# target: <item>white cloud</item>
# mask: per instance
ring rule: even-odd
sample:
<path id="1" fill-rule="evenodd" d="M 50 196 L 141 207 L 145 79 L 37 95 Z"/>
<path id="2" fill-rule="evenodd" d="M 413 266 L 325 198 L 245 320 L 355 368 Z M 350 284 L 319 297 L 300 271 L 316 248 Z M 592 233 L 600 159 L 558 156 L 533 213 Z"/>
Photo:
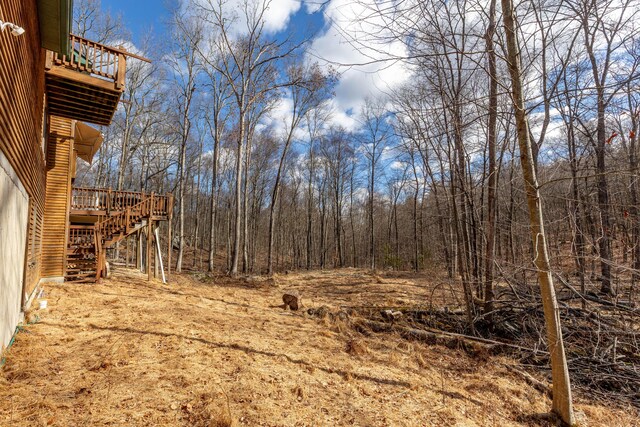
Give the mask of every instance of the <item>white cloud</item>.
<path id="1" fill-rule="evenodd" d="M 244 10 L 248 10 L 250 15 L 260 11 L 265 7 L 264 20 L 265 24 L 264 29 L 266 33 L 276 33 L 283 30 L 288 26 L 291 16 L 297 12 L 301 6 L 300 0 L 227 0 L 222 2 L 222 11 L 228 21 L 233 21 L 230 27 L 232 32 L 237 35 L 244 34 L 248 31 L 247 25 L 247 21 Z M 198 13 L 208 10 L 217 10 L 219 6 L 218 0 L 190 0 L 188 7 L 190 12 Z"/>
<path id="2" fill-rule="evenodd" d="M 265 29 L 269 32 L 276 33 L 286 28 L 289 22 L 290 17 L 300 9 L 301 3 L 299 0 L 270 0 L 268 3 L 268 7 L 265 16 Z"/>
<path id="3" fill-rule="evenodd" d="M 309 14 L 317 13 L 322 8 L 325 3 L 324 1 L 320 0 L 317 0 L 313 1 L 304 1 L 306 12 Z"/>
<path id="4" fill-rule="evenodd" d="M 327 127 L 332 126 L 341 127 L 350 132 L 358 129 L 360 125 L 354 114 L 349 112 L 340 106 L 337 98 L 333 98 L 327 101 L 326 107 L 331 113 L 330 117 L 326 124 Z"/>
<path id="5" fill-rule="evenodd" d="M 347 0 L 331 0 L 323 10 L 324 18 L 329 24 L 328 28 L 312 42 L 309 53 L 309 61 L 319 61 L 324 67 L 334 67 L 340 74 L 332 106 L 336 112 L 333 116 L 334 120 L 348 129 L 356 127 L 356 117 L 359 113 L 366 98 L 383 96 L 407 81 L 410 75 L 409 67 L 401 61 L 389 61 L 385 59 L 406 56 L 406 47 L 398 41 L 386 43 L 365 41 L 366 34 L 378 32 L 376 18 L 369 18 L 363 23 L 362 16 L 370 15 L 369 5 Z"/>
<path id="6" fill-rule="evenodd" d="M 281 136 L 287 132 L 290 126 L 293 113 L 293 103 L 290 97 L 286 96 L 282 96 L 263 119 L 261 120 L 261 124 L 258 129 L 261 131 L 268 128 L 270 133 Z"/>
<path id="7" fill-rule="evenodd" d="M 389 169 L 394 170 L 403 170 L 406 168 L 407 164 L 406 162 L 398 160 L 394 160 L 396 161 L 392 161 L 389 165 Z"/>

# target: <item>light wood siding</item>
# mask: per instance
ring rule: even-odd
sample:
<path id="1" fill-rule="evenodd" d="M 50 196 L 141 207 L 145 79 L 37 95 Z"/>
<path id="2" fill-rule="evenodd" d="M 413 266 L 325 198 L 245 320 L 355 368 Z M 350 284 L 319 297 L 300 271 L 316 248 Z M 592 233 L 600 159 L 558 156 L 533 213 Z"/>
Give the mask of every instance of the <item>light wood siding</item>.
<path id="1" fill-rule="evenodd" d="M 45 187 L 44 157 L 41 144 L 44 91 L 44 51 L 41 49 L 36 4 L 36 0 L 0 0 L 0 19 L 18 24 L 27 30 L 22 36 L 14 37 L 8 29 L 0 34 L 0 148 L 9 161 L 26 190 L 35 214 L 30 221 L 35 221 L 35 233 L 42 233 L 41 221 L 44 213 Z M 25 291 L 30 293 L 36 286 L 40 276 L 41 262 L 41 253 L 39 248 L 40 234 L 28 239 L 27 265 Z"/>
<path id="2" fill-rule="evenodd" d="M 39 210 L 34 203 L 30 203 L 29 232 L 28 238 L 27 259 L 27 263 L 25 277 L 25 282 L 27 285 L 26 292 L 31 293 L 37 284 L 40 278 L 42 251 L 42 245 L 43 225 L 44 219 L 43 212 Z"/>
<path id="3" fill-rule="evenodd" d="M 65 270 L 65 257 L 69 223 L 68 218 L 68 210 L 70 205 L 71 179 L 71 164 L 73 152 L 73 128 L 74 122 L 70 119 L 54 116 L 50 116 L 49 125 L 49 133 L 47 145 L 47 161 L 46 166 L 47 184 L 44 223 L 43 256 L 42 277 L 63 277 Z"/>

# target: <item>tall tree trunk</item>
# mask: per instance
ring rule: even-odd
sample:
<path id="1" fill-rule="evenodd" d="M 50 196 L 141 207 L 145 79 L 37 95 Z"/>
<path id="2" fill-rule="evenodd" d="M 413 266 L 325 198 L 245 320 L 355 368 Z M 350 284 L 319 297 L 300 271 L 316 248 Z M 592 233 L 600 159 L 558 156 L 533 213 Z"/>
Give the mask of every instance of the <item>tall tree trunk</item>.
<path id="1" fill-rule="evenodd" d="M 570 117 L 567 132 L 567 137 L 569 148 L 569 156 L 571 172 L 571 184 L 573 199 L 571 204 L 574 221 L 575 249 L 576 261 L 580 283 L 580 289 L 583 295 L 586 291 L 585 276 L 585 247 L 582 216 L 581 211 L 581 198 L 579 189 L 578 176 L 577 154 L 575 137 L 573 124 L 571 123 L 572 119 Z M 583 308 L 585 308 L 585 302 L 583 299 Z"/>
<path id="2" fill-rule="evenodd" d="M 414 271 L 417 272 L 419 271 L 419 248 L 418 225 L 418 204 L 419 190 L 420 188 L 417 170 L 415 166 L 415 158 L 412 152 L 411 158 L 412 170 L 413 170 L 415 187 L 413 198 L 412 214 L 413 218 L 413 263 Z"/>
<path id="3" fill-rule="evenodd" d="M 455 106 L 454 111 L 454 149 L 455 155 L 453 161 L 451 184 L 453 193 L 451 202 L 453 209 L 454 224 L 456 236 L 457 246 L 459 272 L 461 277 L 465 301 L 468 324 L 469 328 L 473 331 L 476 312 L 473 296 L 473 290 L 471 276 L 471 251 L 469 231 L 469 212 L 466 197 L 466 168 L 465 153 L 463 145 L 461 123 L 462 118 L 460 117 L 459 106 Z"/>
<path id="4" fill-rule="evenodd" d="M 234 221 L 234 237 L 230 273 L 233 276 L 237 276 L 240 253 L 241 223 L 242 225 L 242 199 L 243 165 L 244 144 L 245 116 L 241 111 L 239 123 L 239 133 L 237 145 L 237 154 L 235 172 L 235 203 L 234 212 L 235 216 Z"/>
<path id="5" fill-rule="evenodd" d="M 632 231 L 631 235 L 633 251 L 632 254 L 632 265 L 633 271 L 631 277 L 630 303 L 633 304 L 633 296 L 637 281 L 640 277 L 640 214 L 638 208 L 638 191 L 637 187 L 638 173 L 638 165 L 637 150 L 639 129 L 636 108 L 633 107 L 631 100 L 631 88 L 629 88 L 627 94 L 629 101 L 629 108 L 632 124 L 629 136 L 629 166 L 631 174 L 631 181 L 629 186 L 631 199 L 630 211 L 630 215 L 632 222 Z"/>
<path id="6" fill-rule="evenodd" d="M 312 264 L 313 250 L 312 227 L 313 227 L 313 188 L 314 166 L 314 159 L 313 140 L 310 140 L 309 157 L 309 175 L 307 193 L 307 219 L 306 242 L 306 268 L 307 270 L 311 269 Z"/>
<path id="7" fill-rule="evenodd" d="M 242 251 L 243 263 L 242 272 L 247 274 L 249 265 L 248 254 L 248 250 L 249 228 L 248 224 L 249 218 L 248 199 L 249 189 L 249 167 L 251 159 L 251 148 L 253 132 L 249 129 L 247 132 L 247 136 L 245 156 L 244 182 L 243 189 L 243 226 Z"/>
<path id="8" fill-rule="evenodd" d="M 191 74 L 189 80 L 189 85 L 186 89 L 185 96 L 185 103 L 182 120 L 181 142 L 179 167 L 180 171 L 179 182 L 179 192 L 180 196 L 179 205 L 179 248 L 176 263 L 176 272 L 180 273 L 182 269 L 182 264 L 183 260 L 185 243 L 184 228 L 185 175 L 186 159 L 186 147 L 190 131 L 190 126 L 189 113 L 191 103 L 195 89 Z M 189 67 L 190 72 L 193 71 Z"/>
<path id="9" fill-rule="evenodd" d="M 194 234 L 194 252 L 193 267 L 196 268 L 197 262 L 199 258 L 201 261 L 199 240 L 200 240 L 199 232 L 200 224 L 200 194 L 201 174 L 202 164 L 203 146 L 204 142 L 202 137 L 199 146 L 199 152 L 197 166 L 197 178 L 195 181 L 195 189 L 194 193 L 196 206 L 195 205 Z M 202 265 L 199 266 L 201 269 Z"/>
<path id="10" fill-rule="evenodd" d="M 496 56 L 493 39 L 495 31 L 496 0 L 490 0 L 489 21 L 486 37 L 486 48 L 488 56 L 489 74 L 489 106 L 488 129 L 488 143 L 489 169 L 487 197 L 486 240 L 485 260 L 484 309 L 484 314 L 489 316 L 487 320 L 492 324 L 492 319 L 490 314 L 493 310 L 494 290 L 493 282 L 494 278 L 495 246 L 495 233 L 497 217 L 496 212 L 497 203 L 496 198 L 497 177 L 498 171 L 496 163 L 497 127 L 497 87 Z"/>
<path id="11" fill-rule="evenodd" d="M 179 239 L 179 247 L 176 262 L 176 272 L 179 273 L 182 271 L 182 266 L 184 251 L 184 226 L 185 188 L 184 170 L 186 165 L 186 139 L 184 136 L 183 138 L 180 151 L 180 163 L 179 192 L 180 196 L 179 199 L 178 235 Z"/>
<path id="12" fill-rule="evenodd" d="M 535 253 L 534 263 L 538 272 L 538 279 L 540 287 L 547 328 L 548 342 L 551 359 L 553 390 L 553 411 L 560 416 L 564 423 L 571 425 L 575 424 L 572 402 L 569 374 L 565 353 L 560 322 L 559 310 L 549 263 L 549 258 L 542 214 L 542 209 L 537 179 L 532 157 L 532 150 L 521 79 L 521 70 L 519 49 L 512 0 L 502 0 L 503 17 L 508 55 L 507 61 L 512 83 L 512 93 L 516 119 L 518 141 L 520 149 L 520 156 L 529 212 L 531 237 Z"/>
<path id="13" fill-rule="evenodd" d="M 326 242 L 326 201 L 325 195 L 326 181 L 323 180 L 322 184 L 320 188 L 319 196 L 320 212 L 320 231 L 319 260 L 320 268 L 323 269 L 325 268 Z"/>
<path id="14" fill-rule="evenodd" d="M 216 221 L 218 201 L 218 179 L 218 153 L 219 145 L 218 130 L 216 125 L 214 140 L 212 173 L 211 194 L 210 231 L 209 253 L 208 260 L 208 271 L 213 272 L 215 267 L 216 243 Z"/>
<path id="15" fill-rule="evenodd" d="M 588 12 L 585 8 L 582 18 L 582 29 L 585 35 L 585 46 L 589 60 L 596 90 L 596 109 L 597 113 L 596 128 L 596 141 L 595 145 L 597 196 L 602 232 L 598 242 L 601 273 L 601 293 L 613 296 L 613 289 L 611 285 L 611 264 L 612 260 L 611 237 L 611 227 L 609 197 L 605 157 L 607 140 L 606 133 L 606 112 L 605 87 L 609 63 L 608 54 L 604 64 L 598 64 L 591 34 Z M 604 23 L 597 23 L 601 25 L 604 27 Z"/>
<path id="16" fill-rule="evenodd" d="M 284 169 L 284 165 L 292 137 L 292 132 L 290 132 L 285 143 L 282 154 L 280 158 L 279 164 L 275 180 L 271 203 L 270 207 L 269 226 L 268 260 L 268 274 L 273 275 L 273 259 L 274 243 L 275 221 L 275 211 L 278 200 L 282 176 Z"/>
<path id="17" fill-rule="evenodd" d="M 599 87 L 597 91 L 597 133 L 596 156 L 597 188 L 597 196 L 601 219 L 602 229 L 602 234 L 599 240 L 599 246 L 601 265 L 601 293 L 609 295 L 614 294 L 611 282 L 611 262 L 612 258 L 611 245 L 611 225 L 608 186 L 606 174 L 605 155 L 606 136 L 605 119 L 604 89 Z"/>
<path id="18" fill-rule="evenodd" d="M 356 243 L 355 231 L 354 218 L 354 197 L 355 181 L 356 162 L 352 161 L 350 176 L 350 206 L 349 211 L 350 221 L 352 236 L 352 265 L 354 268 L 358 266 Z"/>
<path id="19" fill-rule="evenodd" d="M 374 221 L 374 202 L 375 180 L 375 151 L 373 151 L 371 162 L 369 190 L 369 246 L 370 268 L 374 272 L 376 268 L 375 238 Z"/>

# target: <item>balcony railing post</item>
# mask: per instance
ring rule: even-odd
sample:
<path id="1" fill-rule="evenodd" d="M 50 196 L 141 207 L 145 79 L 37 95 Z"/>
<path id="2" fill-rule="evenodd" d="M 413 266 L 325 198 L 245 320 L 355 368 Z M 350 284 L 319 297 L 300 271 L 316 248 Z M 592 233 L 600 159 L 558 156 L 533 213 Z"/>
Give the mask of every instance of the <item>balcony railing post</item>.
<path id="1" fill-rule="evenodd" d="M 54 52 L 50 51 L 48 51 L 46 52 L 45 61 L 45 70 L 49 70 L 53 67 L 53 63 L 54 59 L 53 60 Z"/>
<path id="2" fill-rule="evenodd" d="M 126 71 L 126 56 L 120 52 L 117 57 L 118 65 L 116 79 L 116 89 L 120 90 L 124 88 L 125 83 Z"/>

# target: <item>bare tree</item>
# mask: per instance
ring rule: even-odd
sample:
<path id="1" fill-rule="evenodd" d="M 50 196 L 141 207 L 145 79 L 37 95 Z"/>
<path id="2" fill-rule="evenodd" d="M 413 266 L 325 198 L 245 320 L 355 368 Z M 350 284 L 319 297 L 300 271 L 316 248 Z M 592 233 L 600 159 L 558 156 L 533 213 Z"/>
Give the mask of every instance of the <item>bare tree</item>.
<path id="1" fill-rule="evenodd" d="M 607 177 L 606 156 L 607 141 L 611 138 L 607 134 L 606 111 L 611 101 L 623 84 L 615 79 L 614 63 L 616 59 L 614 53 L 620 47 L 631 41 L 637 34 L 635 22 L 640 12 L 633 0 L 614 1 L 608 0 L 598 1 L 581 0 L 574 2 L 569 2 L 568 6 L 578 21 L 583 35 L 583 42 L 592 73 L 591 81 L 595 89 L 596 113 L 596 139 L 590 136 L 596 152 L 597 196 L 602 232 L 599 242 L 599 251 L 601 270 L 601 292 L 610 295 L 614 293 L 611 281 L 612 249 L 611 245 L 612 225 L 610 214 L 610 201 Z"/>
<path id="2" fill-rule="evenodd" d="M 123 24 L 124 20 L 121 14 L 114 16 L 110 10 L 103 10 L 101 0 L 76 0 L 73 6 L 73 30 L 75 34 L 81 37 L 90 39 L 102 44 L 106 44 L 123 38 L 127 33 Z"/>
<path id="3" fill-rule="evenodd" d="M 174 13 L 173 22 L 174 30 L 172 35 L 175 45 L 175 51 L 169 63 L 173 72 L 173 81 L 177 90 L 177 117 L 178 121 L 176 131 L 179 136 L 180 153 L 179 158 L 178 189 L 179 193 L 178 200 L 178 230 L 179 248 L 176 263 L 176 272 L 181 273 L 185 247 L 185 194 L 187 143 L 190 137 L 192 113 L 191 107 L 196 89 L 196 83 L 201 66 L 198 60 L 198 47 L 203 39 L 203 28 L 190 16 L 178 8 Z"/>
<path id="4" fill-rule="evenodd" d="M 284 171 L 285 161 L 296 131 L 298 130 L 304 117 L 313 109 L 318 107 L 326 98 L 330 90 L 329 77 L 324 75 L 317 65 L 305 66 L 292 63 L 287 68 L 287 74 L 286 83 L 290 85 L 288 93 L 291 103 L 291 115 L 287 119 L 282 151 L 276 174 L 271 200 L 269 218 L 268 270 L 268 274 L 273 274 L 273 249 L 274 241 L 275 209 L 278 202 L 281 179 Z"/>
<path id="5" fill-rule="evenodd" d="M 221 60 L 216 69 L 221 73 L 227 81 L 237 109 L 237 152 L 236 157 L 234 237 L 230 273 L 235 276 L 238 272 L 238 263 L 240 255 L 240 241 L 241 237 L 244 153 L 246 135 L 247 115 L 254 104 L 267 92 L 277 88 L 276 63 L 297 49 L 298 45 L 291 46 L 288 40 L 268 40 L 265 34 L 265 15 L 271 3 L 270 1 L 250 0 L 243 1 L 238 16 L 235 11 L 229 11 L 223 1 L 208 0 L 201 8 L 205 15 L 207 23 L 211 25 L 217 30 L 219 35 L 214 42 L 214 47 Z M 239 35 L 235 28 L 236 24 L 243 30 Z"/>
<path id="6" fill-rule="evenodd" d="M 374 272 L 377 266 L 376 259 L 376 246 L 374 222 L 374 206 L 376 186 L 378 177 L 377 175 L 382 157 L 389 144 L 392 131 L 385 120 L 387 113 L 382 100 L 377 100 L 370 98 L 365 101 L 362 112 L 363 130 L 361 138 L 361 148 L 367 162 L 368 184 L 368 210 L 369 232 L 369 267 Z"/>
<path id="7" fill-rule="evenodd" d="M 517 133 L 520 150 L 520 157 L 528 205 L 531 237 L 532 242 L 535 252 L 534 264 L 537 270 L 547 327 L 548 344 L 551 356 L 551 360 L 553 387 L 553 411 L 558 414 L 566 424 L 573 425 L 575 421 L 573 410 L 569 374 L 560 324 L 559 309 L 555 293 L 550 265 L 538 183 L 534 166 L 528 121 L 525 105 L 521 78 L 520 53 L 520 46 L 517 39 L 518 28 L 514 15 L 514 8 L 511 0 L 502 0 L 503 20 L 508 54 L 507 59 L 512 85 L 513 106 L 515 110 Z"/>
<path id="8" fill-rule="evenodd" d="M 496 23 L 496 0 L 490 0 L 489 11 L 489 20 L 485 36 L 489 79 L 489 104 L 487 137 L 488 155 L 488 180 L 487 197 L 486 236 L 485 265 L 484 302 L 484 314 L 489 315 L 493 311 L 494 289 L 495 237 L 495 231 L 497 219 L 497 204 L 496 197 L 498 174 L 498 170 L 496 162 L 498 99 L 498 92 L 497 57 L 494 46 L 494 42 Z"/>

